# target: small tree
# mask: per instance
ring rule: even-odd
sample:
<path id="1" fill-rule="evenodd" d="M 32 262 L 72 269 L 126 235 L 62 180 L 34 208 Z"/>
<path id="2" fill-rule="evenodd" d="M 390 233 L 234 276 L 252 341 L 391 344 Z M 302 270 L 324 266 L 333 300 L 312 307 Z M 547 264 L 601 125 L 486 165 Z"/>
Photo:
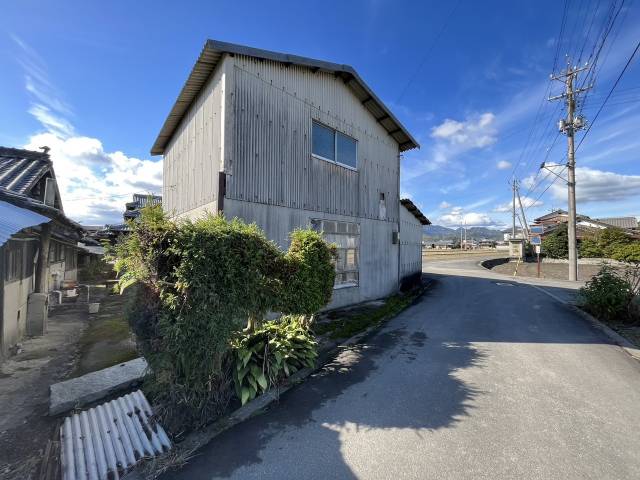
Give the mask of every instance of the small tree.
<path id="1" fill-rule="evenodd" d="M 542 241 L 542 249 L 550 258 L 563 259 L 568 258 L 568 233 L 566 224 L 561 224 L 551 233 L 544 237 Z"/>

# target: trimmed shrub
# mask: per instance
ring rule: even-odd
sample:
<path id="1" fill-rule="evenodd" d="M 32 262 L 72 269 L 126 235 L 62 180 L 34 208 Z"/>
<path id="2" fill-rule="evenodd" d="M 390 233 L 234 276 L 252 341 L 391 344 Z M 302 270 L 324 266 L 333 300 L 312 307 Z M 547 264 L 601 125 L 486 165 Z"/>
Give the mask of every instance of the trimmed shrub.
<path id="1" fill-rule="evenodd" d="M 564 259 L 568 258 L 568 233 L 566 224 L 561 224 L 553 232 L 543 238 L 542 243 L 542 250 L 548 257 L 558 259 Z"/>
<path id="2" fill-rule="evenodd" d="M 135 284 L 136 301 L 128 316 L 142 354 L 147 358 L 152 372 L 147 388 L 165 425 L 173 432 L 202 426 L 223 412 L 233 394 L 235 359 L 231 344 L 250 318 L 249 329 L 265 335 L 260 323 L 265 313 L 286 304 L 288 310 L 311 315 L 330 301 L 333 283 L 332 249 L 316 231 L 300 230 L 292 233 L 292 248 L 285 254 L 254 224 L 249 225 L 237 219 L 229 221 L 223 217 L 209 215 L 195 221 L 172 222 L 166 218 L 159 206 L 144 208 L 138 222 L 131 222 L 131 233 L 108 253 L 118 271 L 120 292 Z M 290 355 L 296 356 L 297 345 L 292 345 Z M 268 332 L 277 328 L 270 322 Z M 286 349 L 286 341 L 279 348 Z M 293 361 L 289 366 L 298 367 Z M 291 324 L 288 320 L 282 328 Z"/>
<path id="3" fill-rule="evenodd" d="M 282 289 L 279 300 L 274 309 L 285 314 L 304 315 L 308 318 L 330 302 L 333 291 L 335 276 L 335 268 L 336 246 L 327 244 L 318 232 L 308 229 L 296 229 L 290 234 L 291 244 L 283 259 L 283 268 Z"/>
<path id="4" fill-rule="evenodd" d="M 286 378 L 300 369 L 313 367 L 317 356 L 317 343 L 300 316 L 286 316 L 277 321 L 266 322 L 259 328 L 252 332 L 240 335 L 232 342 L 234 358 L 234 382 L 237 396 L 243 404 L 272 387 L 279 384 Z"/>

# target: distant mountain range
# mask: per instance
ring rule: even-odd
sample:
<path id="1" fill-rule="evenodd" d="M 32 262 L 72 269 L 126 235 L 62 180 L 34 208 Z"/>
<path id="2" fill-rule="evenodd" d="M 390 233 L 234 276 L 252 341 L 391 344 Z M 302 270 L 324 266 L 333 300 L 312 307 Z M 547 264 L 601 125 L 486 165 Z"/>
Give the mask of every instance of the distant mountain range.
<path id="1" fill-rule="evenodd" d="M 460 239 L 461 227 L 455 229 L 437 225 L 428 225 L 423 228 L 423 236 L 425 240 L 451 240 Z M 503 240 L 503 231 L 499 230 L 482 227 L 468 227 L 466 230 L 468 239 L 472 238 L 476 240 L 486 239 L 495 240 Z"/>

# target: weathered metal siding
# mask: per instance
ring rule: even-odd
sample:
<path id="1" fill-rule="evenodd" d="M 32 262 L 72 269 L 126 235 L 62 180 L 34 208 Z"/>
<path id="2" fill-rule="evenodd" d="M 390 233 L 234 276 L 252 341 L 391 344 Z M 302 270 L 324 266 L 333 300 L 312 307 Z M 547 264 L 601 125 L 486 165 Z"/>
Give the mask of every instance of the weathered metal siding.
<path id="1" fill-rule="evenodd" d="M 334 290 L 332 300 L 328 307 L 335 308 L 386 296 L 396 291 L 398 284 L 398 245 L 392 243 L 392 232 L 397 229 L 397 224 L 392 222 L 312 211 L 307 210 L 229 199 L 225 201 L 225 214 L 229 217 L 239 217 L 248 222 L 254 222 L 265 231 L 266 236 L 274 241 L 285 250 L 289 244 L 288 234 L 297 227 L 309 226 L 312 219 L 324 219 L 351 222 L 360 224 L 359 285 L 354 287 L 338 288 Z"/>
<path id="2" fill-rule="evenodd" d="M 221 165 L 224 146 L 224 128 L 225 78 L 226 58 L 220 62 L 203 89 L 188 110 L 180 125 L 165 150 L 163 170 L 163 209 L 171 215 L 180 215 L 189 214 L 196 209 L 208 206 L 213 212 L 218 196 L 218 173 L 221 169 Z"/>
<path id="3" fill-rule="evenodd" d="M 412 274 L 422 271 L 422 242 L 423 228 L 418 219 L 403 206 L 400 206 L 400 277 L 403 278 Z"/>
<path id="4" fill-rule="evenodd" d="M 226 198 L 373 219 L 378 219 L 380 193 L 385 193 L 387 221 L 397 222 L 399 217 L 398 186 L 399 150 L 397 144 L 354 95 L 339 77 L 323 72 L 313 72 L 307 68 L 237 55 L 233 58 L 234 64 L 232 86 L 228 89 L 229 110 L 233 110 L 233 144 L 227 146 L 225 170 L 228 174 Z M 311 157 L 311 128 L 313 118 L 358 140 L 358 170 L 354 171 Z"/>

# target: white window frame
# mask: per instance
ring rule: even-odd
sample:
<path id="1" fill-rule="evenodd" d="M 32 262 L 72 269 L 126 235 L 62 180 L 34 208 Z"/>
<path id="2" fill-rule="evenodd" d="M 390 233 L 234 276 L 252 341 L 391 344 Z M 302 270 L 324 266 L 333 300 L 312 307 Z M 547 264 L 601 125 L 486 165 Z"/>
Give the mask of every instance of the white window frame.
<path id="1" fill-rule="evenodd" d="M 334 164 L 338 165 L 344 168 L 354 171 L 358 171 L 358 140 L 344 133 L 339 131 L 334 128 L 319 121 L 312 119 L 312 126 L 310 138 L 311 138 L 311 152 L 312 157 Z M 313 125 L 314 123 L 331 130 L 334 134 L 334 154 L 335 160 L 330 159 L 317 154 L 313 153 Z M 356 167 L 345 164 L 338 161 L 338 153 L 337 148 L 338 134 L 344 135 L 346 137 L 353 140 L 355 142 L 356 152 L 355 151 L 356 159 Z"/>

